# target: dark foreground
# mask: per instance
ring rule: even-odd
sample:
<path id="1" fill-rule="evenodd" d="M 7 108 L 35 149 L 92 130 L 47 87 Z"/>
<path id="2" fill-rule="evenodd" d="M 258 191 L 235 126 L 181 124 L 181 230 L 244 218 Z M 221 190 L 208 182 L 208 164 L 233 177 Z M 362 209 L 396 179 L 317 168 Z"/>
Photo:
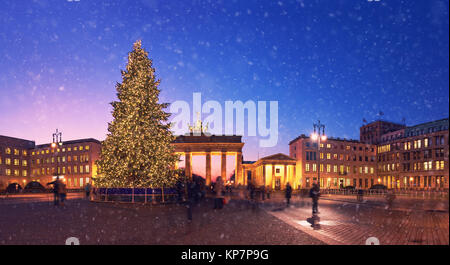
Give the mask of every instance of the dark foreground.
<path id="1" fill-rule="evenodd" d="M 187 221 L 186 206 L 178 205 L 150 206 L 123 204 L 99 203 L 76 199 L 66 201 L 65 207 L 55 207 L 47 202 L 7 203 L 0 203 L 0 244 L 41 244 L 64 245 L 68 237 L 77 237 L 81 245 L 94 244 L 154 244 L 231 245 L 298 244 L 325 244 L 303 232 L 296 229 L 261 209 L 254 209 L 246 202 L 232 201 L 221 210 L 212 210 L 212 201 L 206 200 L 194 209 L 192 222 Z"/>

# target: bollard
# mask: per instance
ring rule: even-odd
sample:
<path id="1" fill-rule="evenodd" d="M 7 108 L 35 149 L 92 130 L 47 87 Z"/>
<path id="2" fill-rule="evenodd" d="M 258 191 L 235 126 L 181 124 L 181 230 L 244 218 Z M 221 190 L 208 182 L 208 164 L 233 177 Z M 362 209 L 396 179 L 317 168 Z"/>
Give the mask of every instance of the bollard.
<path id="1" fill-rule="evenodd" d="M 148 203 L 147 202 L 147 188 L 145 188 L 144 200 L 144 204 Z"/>

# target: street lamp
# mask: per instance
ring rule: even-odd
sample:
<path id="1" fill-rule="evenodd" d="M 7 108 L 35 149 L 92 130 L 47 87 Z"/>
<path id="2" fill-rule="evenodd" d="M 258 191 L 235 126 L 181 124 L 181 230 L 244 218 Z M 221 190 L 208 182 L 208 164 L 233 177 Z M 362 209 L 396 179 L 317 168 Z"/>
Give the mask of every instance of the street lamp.
<path id="1" fill-rule="evenodd" d="M 311 134 L 311 138 L 314 142 L 317 141 L 318 162 L 318 184 L 320 190 L 320 148 L 321 142 L 325 142 L 327 140 L 327 136 L 325 134 L 325 125 L 320 123 L 320 120 L 318 120 L 318 123 L 314 123 L 313 126 L 314 131 L 312 135 Z"/>
<path id="2" fill-rule="evenodd" d="M 52 134 L 53 139 L 51 145 L 52 150 L 53 148 L 53 153 L 56 154 L 53 156 L 54 158 L 56 157 L 54 156 L 59 153 L 56 151 L 54 151 L 56 147 L 62 146 L 62 132 L 59 132 L 57 128 L 56 131 L 56 132 Z M 57 164 L 54 170 L 53 174 L 56 178 L 58 176 L 57 169 L 58 165 L 59 167 L 59 163 L 60 162 L 56 161 Z M 57 161 L 57 158 L 56 159 Z"/>

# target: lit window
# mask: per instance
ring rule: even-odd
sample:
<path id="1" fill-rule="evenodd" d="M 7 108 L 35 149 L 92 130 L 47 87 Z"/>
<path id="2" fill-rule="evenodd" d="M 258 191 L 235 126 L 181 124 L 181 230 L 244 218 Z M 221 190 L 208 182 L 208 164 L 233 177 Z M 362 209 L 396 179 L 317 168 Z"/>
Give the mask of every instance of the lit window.
<path id="1" fill-rule="evenodd" d="M 90 168 L 89 165 L 86 165 L 85 168 L 85 172 L 88 173 L 90 172 Z M 315 164 L 314 163 L 314 165 L 315 165 Z"/>
<path id="2" fill-rule="evenodd" d="M 337 165 L 334 165 L 333 168 L 333 172 L 336 173 L 337 173 L 338 168 Z"/>
<path id="3" fill-rule="evenodd" d="M 6 169 L 5 174 L 6 172 L 6 175 L 10 176 L 11 174 L 11 170 L 10 169 Z"/>
<path id="4" fill-rule="evenodd" d="M 305 165 L 305 171 L 308 172 L 310 171 L 310 165 L 311 164 L 307 163 Z"/>
<path id="5" fill-rule="evenodd" d="M 14 149 L 14 155 L 19 155 L 20 153 L 21 152 L 17 149 Z"/>
<path id="6" fill-rule="evenodd" d="M 11 149 L 10 148 L 6 148 L 5 151 L 6 154 L 11 154 Z"/>
<path id="7" fill-rule="evenodd" d="M 89 150 L 90 148 L 90 146 L 85 146 L 85 150 Z M 320 144 L 322 145 L 324 144 Z M 322 147 L 324 146 L 320 146 Z"/>
<path id="8" fill-rule="evenodd" d="M 315 163 L 311 165 L 313 165 L 313 172 L 316 172 L 317 170 L 317 165 Z"/>
<path id="9" fill-rule="evenodd" d="M 11 159 L 10 158 L 6 158 L 5 161 L 6 166 L 7 165 L 11 165 Z"/>
<path id="10" fill-rule="evenodd" d="M 331 154 L 329 153 L 327 153 L 327 159 L 331 159 Z"/>
<path id="11" fill-rule="evenodd" d="M 327 164 L 327 172 L 331 172 L 331 165 L 329 164 Z"/>
<path id="12" fill-rule="evenodd" d="M 27 176 L 27 172 L 28 171 L 24 170 L 23 169 L 22 176 L 26 177 Z"/>

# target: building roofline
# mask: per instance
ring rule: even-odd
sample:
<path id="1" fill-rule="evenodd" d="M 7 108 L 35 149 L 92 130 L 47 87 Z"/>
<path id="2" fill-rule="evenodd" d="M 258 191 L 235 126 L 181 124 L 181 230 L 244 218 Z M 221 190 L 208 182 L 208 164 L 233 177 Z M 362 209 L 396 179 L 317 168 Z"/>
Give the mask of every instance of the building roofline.
<path id="1" fill-rule="evenodd" d="M 98 140 L 93 138 L 86 138 L 84 139 L 79 139 L 75 140 L 63 141 L 63 145 L 77 144 L 82 143 L 92 142 L 93 143 L 101 144 L 101 141 Z M 51 144 L 49 143 L 47 143 L 45 144 L 36 145 L 35 147 L 36 149 L 41 148 L 45 148 L 50 147 Z"/>
<path id="2" fill-rule="evenodd" d="M 35 141 L 25 139 L 14 137 L 4 135 L 0 135 L 0 137 L 9 138 L 9 139 L 18 140 L 25 141 L 35 144 Z"/>
<path id="3" fill-rule="evenodd" d="M 429 124 L 437 123 L 443 121 L 449 120 L 448 116 L 447 118 L 440 119 L 432 121 L 422 123 L 410 126 L 407 126 L 407 129 L 410 129 L 411 128 L 423 126 Z"/>
<path id="4" fill-rule="evenodd" d="M 383 122 L 393 124 L 395 125 L 407 127 L 407 125 L 405 124 L 400 123 L 382 119 L 376 119 L 378 120 L 374 120 L 370 122 L 368 122 L 362 125 L 360 128 L 362 128 L 378 122 Z"/>
<path id="5" fill-rule="evenodd" d="M 364 143 L 358 140 L 352 139 L 343 138 L 337 137 L 327 137 L 327 140 L 339 141 L 346 142 L 359 143 L 364 144 Z M 295 142 L 302 138 L 305 139 L 309 139 L 310 137 L 303 134 L 302 134 L 289 142 L 289 146 L 290 145 Z"/>

